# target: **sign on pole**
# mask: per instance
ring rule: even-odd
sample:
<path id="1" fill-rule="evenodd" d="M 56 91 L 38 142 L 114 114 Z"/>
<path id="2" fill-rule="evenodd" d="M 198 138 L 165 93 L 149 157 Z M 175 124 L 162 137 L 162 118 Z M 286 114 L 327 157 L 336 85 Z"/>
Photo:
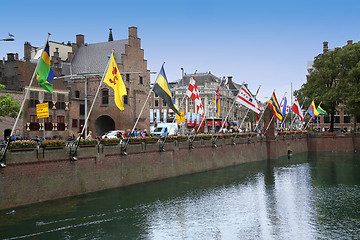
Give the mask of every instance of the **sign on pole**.
<path id="1" fill-rule="evenodd" d="M 48 102 L 40 104 L 38 104 L 36 105 L 37 117 L 38 119 L 42 118 L 46 118 L 50 116 L 49 115 Z"/>

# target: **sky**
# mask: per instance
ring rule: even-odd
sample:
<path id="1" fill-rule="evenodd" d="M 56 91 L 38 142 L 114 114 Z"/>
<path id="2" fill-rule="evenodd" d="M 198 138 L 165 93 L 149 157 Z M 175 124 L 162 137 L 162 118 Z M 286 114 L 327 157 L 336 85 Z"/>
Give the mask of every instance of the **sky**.
<path id="1" fill-rule="evenodd" d="M 19 57 L 23 59 L 23 45 L 27 40 L 34 46 L 43 46 L 48 32 L 52 33 L 50 40 L 57 42 L 76 42 L 76 34 L 85 34 L 85 42 L 89 44 L 108 41 L 109 28 L 112 28 L 114 40 L 128 39 L 128 27 L 134 26 L 138 28 L 138 35 L 141 39 L 141 46 L 144 50 L 149 70 L 153 72 L 159 72 L 163 62 L 168 81 L 173 82 L 181 78 L 181 67 L 187 74 L 209 72 L 218 77 L 232 76 L 235 83 L 246 83 L 254 94 L 261 84 L 257 100 L 266 101 L 275 89 L 277 98 L 281 99 L 284 95 L 290 98 L 291 90 L 298 90 L 306 81 L 307 63 L 322 52 L 323 41 L 328 41 L 330 49 L 346 45 L 347 40 L 360 41 L 360 0 L 319 0 L 283 1 L 255 0 L 251 1 L 235 0 L 174 0 L 104 1 L 38 1 L 20 1 L 0 1 L 0 12 L 2 23 L 0 29 L 0 39 L 7 38 L 9 32 L 15 36 L 15 42 L 0 41 L 0 54 L 1 60 L 8 52 L 19 53 Z M 152 82 L 156 80 L 156 73 L 150 76 Z"/>

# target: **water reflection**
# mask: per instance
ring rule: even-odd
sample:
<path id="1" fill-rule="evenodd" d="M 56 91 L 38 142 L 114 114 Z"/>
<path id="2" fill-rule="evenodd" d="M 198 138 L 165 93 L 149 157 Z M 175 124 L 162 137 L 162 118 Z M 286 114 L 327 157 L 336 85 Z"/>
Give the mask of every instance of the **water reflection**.
<path id="1" fill-rule="evenodd" d="M 360 195 L 359 156 L 349 153 L 295 154 L 292 159 L 283 158 L 273 161 L 257 162 L 219 170 L 185 176 L 96 193 L 83 196 L 47 202 L 0 212 L 0 239 L 7 239 L 342 239 L 357 238 L 360 234 Z"/>

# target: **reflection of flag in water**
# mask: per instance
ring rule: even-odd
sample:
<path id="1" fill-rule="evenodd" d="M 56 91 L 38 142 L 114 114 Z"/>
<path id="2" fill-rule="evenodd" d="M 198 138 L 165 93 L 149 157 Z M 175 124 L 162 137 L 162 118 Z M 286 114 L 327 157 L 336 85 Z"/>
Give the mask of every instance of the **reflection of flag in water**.
<path id="1" fill-rule="evenodd" d="M 216 106 L 216 110 L 217 118 L 219 118 L 220 108 L 220 94 L 219 90 L 220 92 L 219 86 L 218 88 L 212 100 L 212 101 L 215 105 Z"/>
<path id="2" fill-rule="evenodd" d="M 272 110 L 274 117 L 280 121 L 283 119 L 283 115 L 278 102 L 276 96 L 274 91 L 269 101 L 268 102 L 268 107 L 269 105 L 272 109 Z"/>
<path id="3" fill-rule="evenodd" d="M 318 114 L 319 116 L 319 113 L 316 108 L 315 105 L 314 100 L 313 100 L 308 111 L 308 113 L 313 117 L 311 118 L 315 118 Z"/>
<path id="4" fill-rule="evenodd" d="M 38 66 L 36 77 L 37 80 L 39 85 L 45 90 L 51 93 L 53 92 L 53 86 L 51 83 L 55 75 L 53 71 L 50 66 L 50 62 L 49 45 L 48 41 L 47 41 L 41 57 L 40 62 Z"/>

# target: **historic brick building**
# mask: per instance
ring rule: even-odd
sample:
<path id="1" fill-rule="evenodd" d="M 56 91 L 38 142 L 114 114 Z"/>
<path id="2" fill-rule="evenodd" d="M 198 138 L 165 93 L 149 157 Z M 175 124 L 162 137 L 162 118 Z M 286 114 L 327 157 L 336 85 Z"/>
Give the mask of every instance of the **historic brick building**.
<path id="1" fill-rule="evenodd" d="M 28 137 L 43 136 L 45 127 L 46 137 L 60 136 L 64 138 L 73 134 L 77 135 L 85 121 L 86 114 L 89 110 L 111 54 L 112 49 L 115 49 L 114 56 L 129 94 L 123 98 L 125 110 L 121 111 L 115 106 L 113 89 L 105 84 L 101 86 L 100 93 L 95 101 L 94 109 L 89 117 L 88 130 L 92 131 L 94 136 L 99 136 L 109 130 L 132 128 L 139 114 L 150 88 L 150 73 L 147 69 L 147 62 L 144 58 L 144 51 L 141 47 L 141 40 L 137 37 L 137 27 L 130 27 L 128 39 L 113 41 L 111 30 L 108 42 L 85 44 L 85 35 L 76 35 L 76 43 L 62 43 L 50 42 L 51 65 L 58 79 L 53 79 L 54 91 L 52 95 L 40 88 L 35 79 L 32 85 L 23 110 L 24 114 L 17 125 L 18 135 Z M 24 60 L 18 60 L 17 54 L 8 54 L 8 61 L 0 61 L 0 83 L 5 85 L 7 89 L 0 94 L 10 92 L 20 102 L 24 98 L 26 89 L 30 82 L 39 56 L 40 48 L 33 47 L 29 42 L 24 43 Z M 45 125 L 36 118 L 36 103 L 49 102 L 50 116 L 45 119 Z M 15 119 L 5 118 L 0 128 L 2 138 L 11 132 Z M 147 104 L 138 124 L 138 128 L 149 128 L 149 108 Z"/>
<path id="2" fill-rule="evenodd" d="M 27 137 L 31 138 L 37 135 L 44 136 L 44 127 L 46 137 L 60 136 L 67 137 L 68 105 L 69 107 L 69 91 L 62 81 L 53 81 L 53 94 L 49 93 L 40 87 L 35 80 L 34 80 L 24 105 L 22 119 L 20 119 L 15 129 L 16 136 L 21 137 Z M 0 83 L 6 86 L 5 90 L 2 94 L 9 93 L 13 95 L 15 100 L 21 104 L 24 98 L 36 66 L 36 64 L 29 61 L 24 61 L 18 60 L 17 54 L 9 53 L 7 61 L 0 62 Z M 15 122 L 15 119 L 8 117 L 4 118 L 0 128 L 0 133 L 3 138 L 10 135 L 11 131 Z M 49 117 L 45 119 L 37 119 L 36 110 L 36 104 L 45 102 L 49 102 Z M 55 69 L 55 73 L 58 77 L 59 74 Z"/>
<path id="3" fill-rule="evenodd" d="M 123 98 L 125 110 L 121 111 L 115 106 L 113 89 L 104 83 L 102 85 L 97 99 L 95 99 L 95 105 L 89 117 L 88 126 L 88 130 L 92 131 L 94 136 L 99 136 L 110 130 L 116 129 L 120 129 L 124 130 L 133 127 L 136 120 L 146 99 L 150 86 L 150 73 L 147 69 L 147 62 L 144 58 L 144 51 L 141 47 L 141 40 L 137 37 L 137 27 L 130 27 L 128 39 L 111 41 L 92 44 L 84 44 L 84 35 L 77 35 L 76 44 L 77 50 L 73 56 L 68 73 L 63 71 L 63 75 L 74 75 L 64 79 L 71 91 L 70 118 L 69 135 L 76 134 L 84 124 L 86 118 L 85 113 L 89 111 L 103 74 L 106 69 L 107 64 L 113 48 L 114 50 L 114 56 L 126 87 L 128 95 Z M 149 107 L 146 106 L 138 124 L 138 128 L 149 128 Z"/>

